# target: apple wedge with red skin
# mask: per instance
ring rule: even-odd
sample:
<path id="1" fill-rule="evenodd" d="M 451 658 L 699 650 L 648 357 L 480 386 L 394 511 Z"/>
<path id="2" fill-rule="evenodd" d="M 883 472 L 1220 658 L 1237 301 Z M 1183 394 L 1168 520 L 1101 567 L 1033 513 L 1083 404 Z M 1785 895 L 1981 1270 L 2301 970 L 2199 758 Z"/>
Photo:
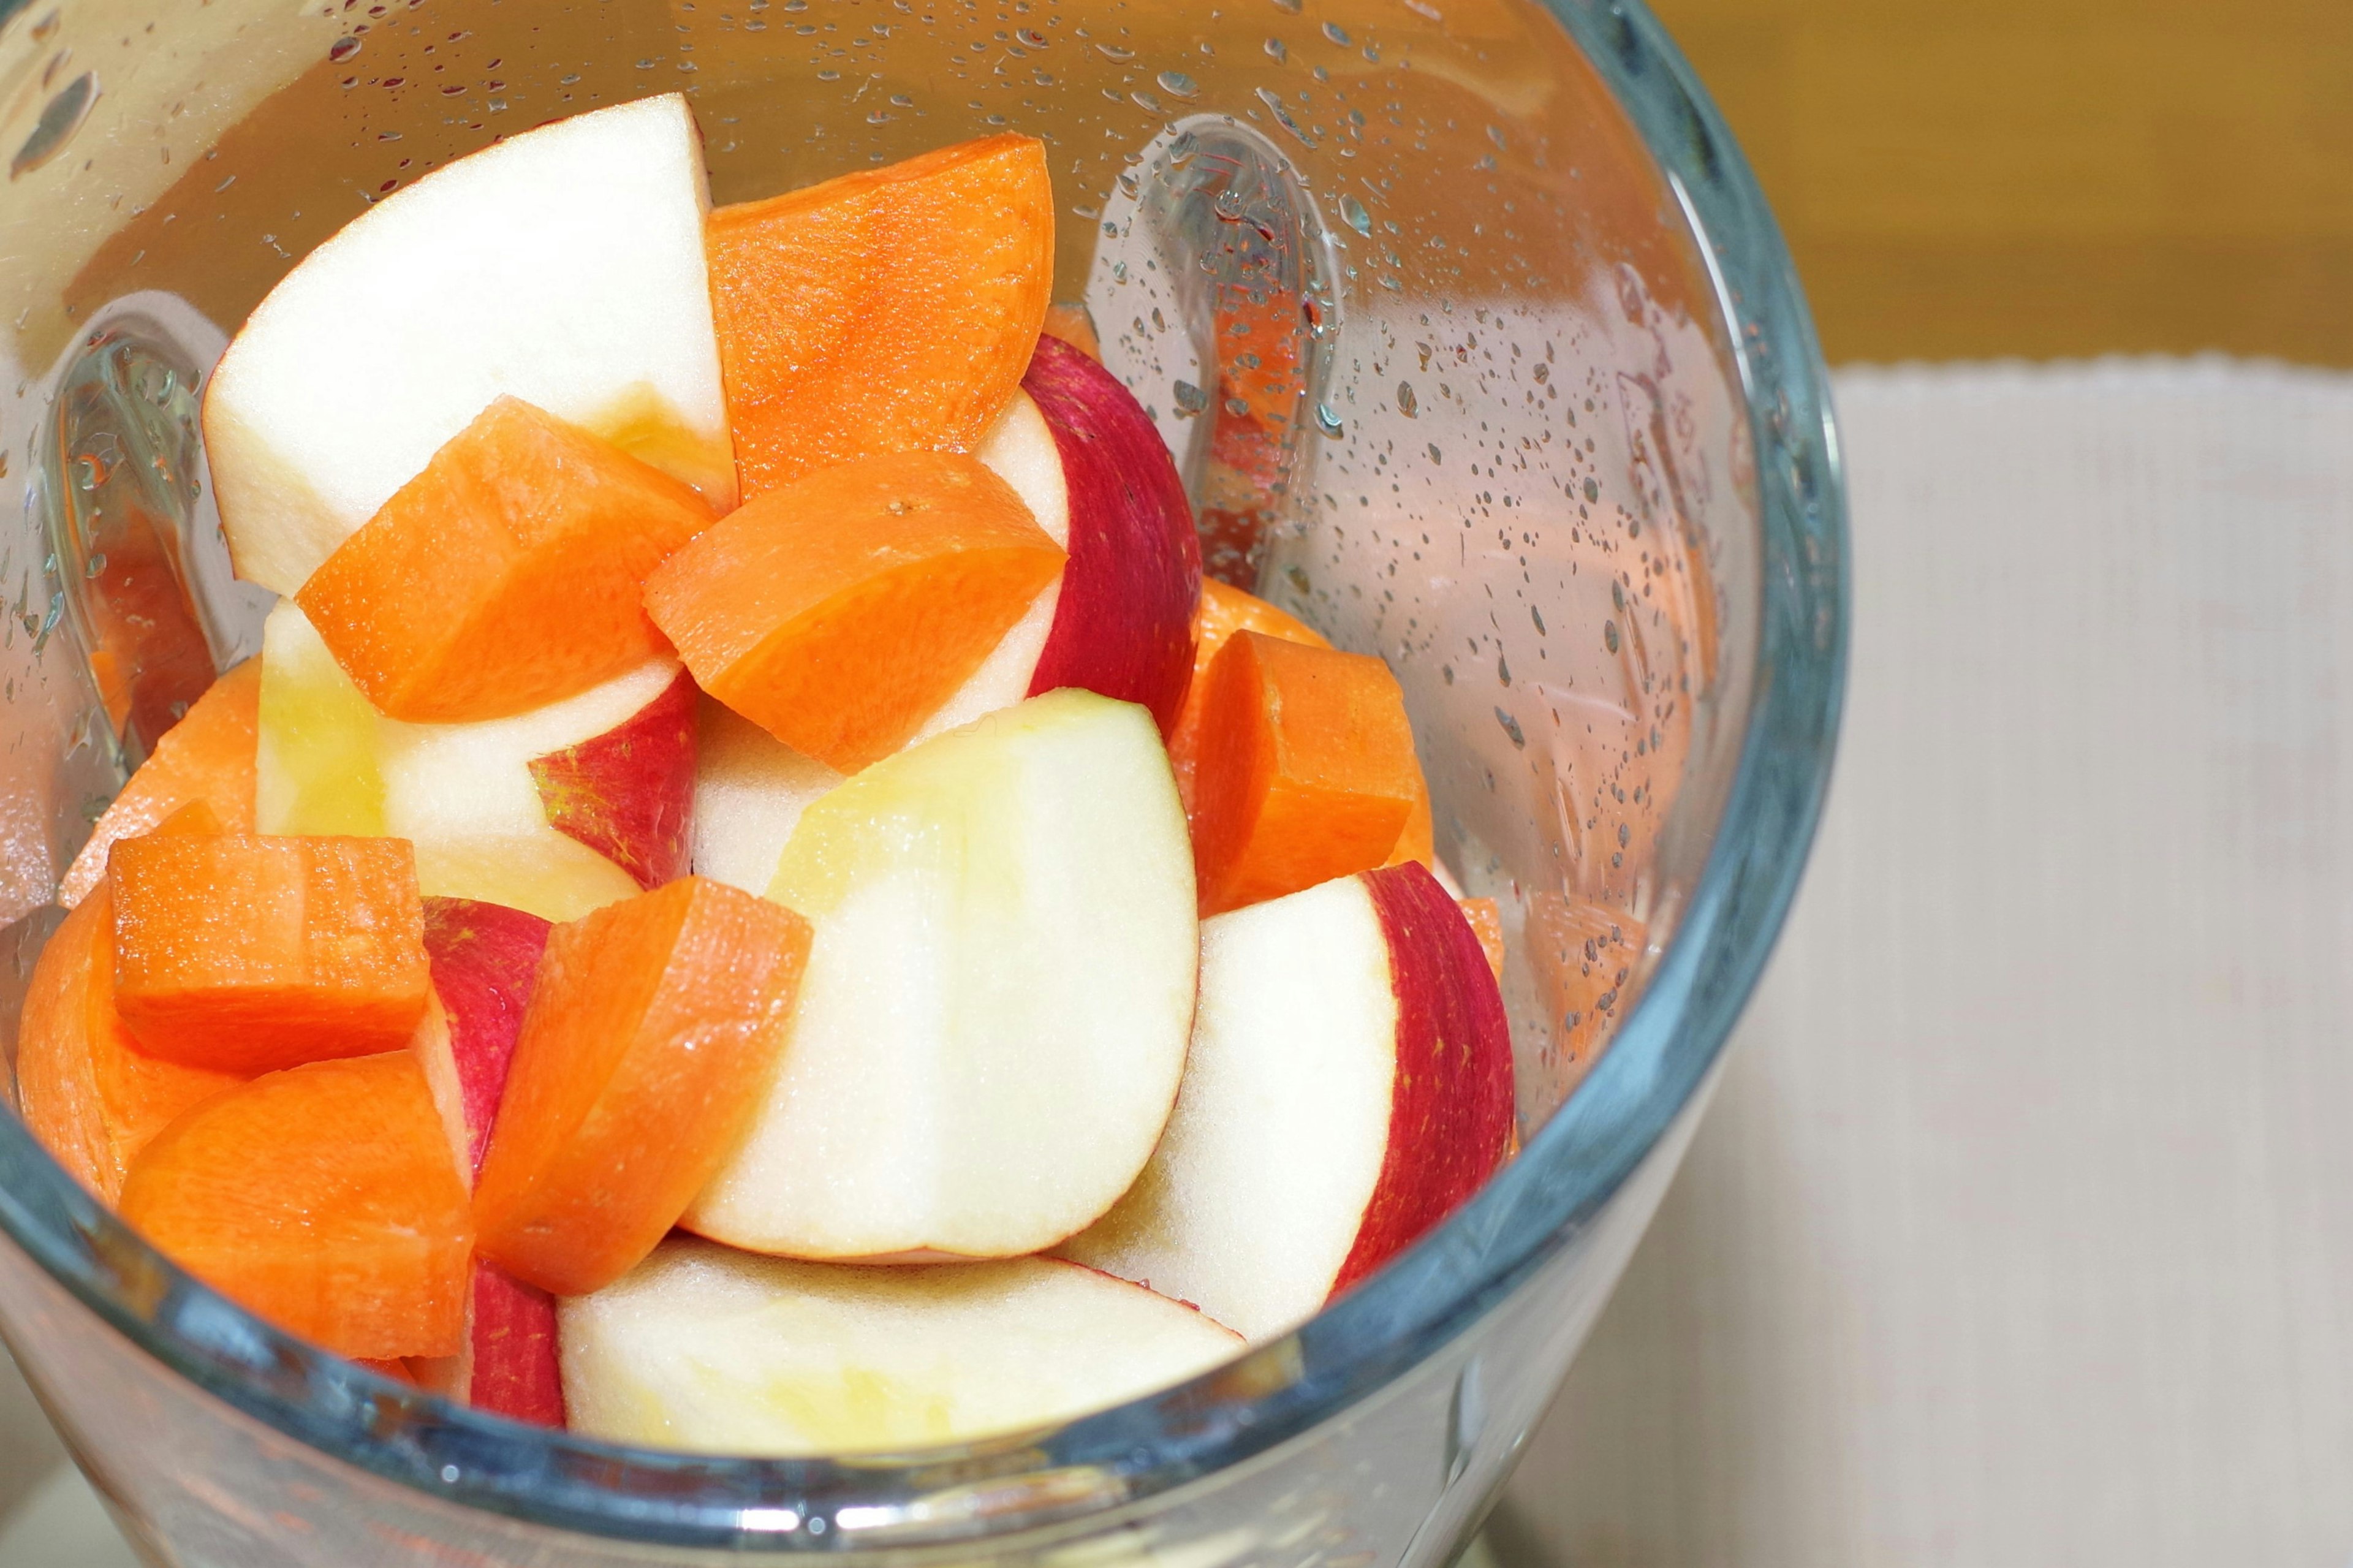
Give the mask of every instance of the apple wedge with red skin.
<path id="1" fill-rule="evenodd" d="M 1198 1012 L 1177 1105 L 1151 1163 L 1116 1208 L 1060 1249 L 1062 1255 L 1187 1301 L 1254 1342 L 1288 1331 L 1425 1234 L 1472 1196 L 1503 1160 L 1514 1128 L 1512 1052 L 1502 999 L 1480 942 L 1459 908 L 1425 867 L 1411 863 L 1344 878 L 1204 921 Z"/>
<path id="2" fill-rule="evenodd" d="M 1192 512 L 1179 476 L 1149 416 L 1124 384 L 1081 350 L 1054 337 L 1041 337 L 1022 384 L 1050 428 L 1060 458 L 1071 523 L 1069 554 L 1053 626 L 1031 678 L 1029 695 L 1073 686 L 1146 707 L 1165 735 L 1174 725 L 1190 678 L 1193 647 L 1191 626 L 1200 595 L 1201 558 Z"/>
<path id="3" fill-rule="evenodd" d="M 1173 726 L 1192 673 L 1192 622 L 1200 594 L 1200 554 L 1191 510 L 1177 472 L 1149 416 L 1120 380 L 1076 348 L 1050 336 L 1040 340 L 1018 395 L 976 454 L 1027 501 L 1041 528 L 1069 552 L 1063 572 L 964 687 L 920 730 L 918 741 L 1028 698 L 1067 687 L 1085 689 L 1146 707 L 1165 736 Z"/>
<path id="4" fill-rule="evenodd" d="M 419 1033 L 427 1071 L 464 1152 L 463 1165 L 470 1183 L 486 1151 L 551 924 L 536 915 L 478 900 L 431 897 L 425 900 L 427 953 L 443 1026 Z M 472 1264 L 464 1346 L 457 1356 L 410 1363 L 420 1385 L 459 1403 L 522 1422 L 561 1428 L 566 1424 L 558 1364 L 555 1302 L 548 1293 L 515 1279 L 479 1258 Z"/>
<path id="5" fill-rule="evenodd" d="M 976 1439 L 1068 1418 L 1168 1386 L 1229 1360 L 1243 1349 L 1241 1339 L 1198 1311 L 1096 1271 L 1040 1257 L 929 1267 L 855 1268 L 762 1258 L 674 1237 L 621 1279 L 590 1295 L 566 1299 L 560 1309 L 565 1389 L 577 1431 L 609 1441 L 737 1455 L 802 1456 L 890 1451 Z"/>

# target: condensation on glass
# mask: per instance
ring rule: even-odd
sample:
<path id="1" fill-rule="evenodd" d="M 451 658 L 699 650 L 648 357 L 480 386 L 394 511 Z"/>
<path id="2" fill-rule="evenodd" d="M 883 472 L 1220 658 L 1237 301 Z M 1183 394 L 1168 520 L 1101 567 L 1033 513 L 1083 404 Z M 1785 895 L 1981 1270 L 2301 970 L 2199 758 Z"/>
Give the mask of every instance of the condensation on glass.
<path id="1" fill-rule="evenodd" d="M 715 201 L 742 200 L 1005 128 L 1046 138 L 1058 196 L 1057 298 L 1087 306 L 1110 363 L 1151 411 L 1195 496 L 1211 574 L 1263 594 L 1398 675 L 1432 786 L 1439 851 L 1465 891 L 1502 906 L 1524 1137 L 1531 1139 L 1584 1077 L 1677 928 L 1729 791 L 1757 674 L 1760 482 L 1725 306 L 1672 183 L 1561 24 L 1528 0 L 1231 0 L 1211 7 L 1076 0 L 313 0 L 34 3 L 0 20 L 0 141 L 13 156 L 0 206 L 0 493 L 16 505 L 0 530 L 0 910 L 15 994 L 48 925 L 54 881 L 111 792 L 212 672 L 250 653 L 264 598 L 228 577 L 196 443 L 195 396 L 227 335 L 293 261 L 370 205 L 468 151 L 554 118 L 659 91 L 685 90 L 703 128 Z M 1375 1394 L 1295 1440 L 1289 1459 L 1102 1515 L 1131 1485 L 1122 1466 L 1039 1467 L 1050 1446 L 994 1445 L 943 1459 L 931 1491 L 903 1479 L 840 1510 L 743 1482 L 745 1539 L 889 1541 L 1064 1509 L 1082 1521 L 1014 1554 L 1363 1568 L 1441 1560 L 1467 1528 L 1599 1302 L 1672 1161 L 1668 1149 L 1612 1213 L 1468 1335 L 1415 1352 Z M 162 1562 L 645 1562 L 361 1474 L 168 1375 L 20 1253 L 0 1246 L 0 1318 L 104 1489 Z M 430 1404 L 293 1361 L 65 1199 L 17 1215 L 111 1261 L 99 1274 L 205 1342 L 199 1362 L 333 1421 L 374 1421 L 406 1465 L 449 1431 Z M 709 1472 L 569 1455 L 499 1505 L 516 1512 L 600 1485 L 661 1499 L 714 1486 Z M 1204 1384 L 1195 1398 L 1211 1449 L 1225 1405 L 1321 1376 L 1315 1352 L 1286 1341 Z"/>

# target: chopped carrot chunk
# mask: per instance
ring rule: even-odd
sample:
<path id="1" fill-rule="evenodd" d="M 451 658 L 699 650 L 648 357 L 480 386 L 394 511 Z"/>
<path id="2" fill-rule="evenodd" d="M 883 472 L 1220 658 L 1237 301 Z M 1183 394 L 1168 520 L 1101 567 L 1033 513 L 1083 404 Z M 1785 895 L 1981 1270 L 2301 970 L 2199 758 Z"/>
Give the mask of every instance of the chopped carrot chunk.
<path id="1" fill-rule="evenodd" d="M 576 694 L 664 650 L 640 601 L 646 574 L 712 521 L 710 507 L 691 488 L 608 443 L 513 397 L 501 397 L 435 453 L 431 460 L 318 568 L 295 598 L 353 681 L 386 715 L 415 722 L 464 722 L 508 716 Z"/>
<path id="2" fill-rule="evenodd" d="M 1237 631 L 1248 629 L 1319 648 L 1329 648 L 1329 642 L 1307 625 L 1261 598 L 1213 578 L 1204 577 L 1194 623 L 1195 651 L 1192 679 L 1176 722 L 1170 733 L 1168 747 L 1180 794 L 1190 812 L 1200 738 L 1200 717 L 1208 689 L 1208 672 L 1217 654 Z"/>
<path id="3" fill-rule="evenodd" d="M 153 836 L 118 842 L 112 858 L 117 1009 L 144 1050 L 186 1066 L 251 1075 L 312 1060 L 399 1049 L 420 1023 L 430 991 L 413 848 L 405 839 L 234 836 Z"/>
<path id="4" fill-rule="evenodd" d="M 705 230 L 715 322 L 742 492 L 747 499 L 825 468 L 880 454 L 918 449 L 972 450 L 1013 396 L 1046 316 L 1054 253 L 1053 201 L 1042 142 L 1008 133 L 935 151 L 882 169 L 850 174 L 797 192 L 713 211 Z"/>
<path id="5" fill-rule="evenodd" d="M 405 1052 L 305 1065 L 263 1077 L 203 1102 L 164 1129 L 132 1163 L 121 1195 L 121 1216 L 174 1261 L 257 1314 L 338 1354 L 372 1360 L 455 1354 L 462 1333 L 471 1225 L 457 1160 L 418 1061 Z"/>
<path id="6" fill-rule="evenodd" d="M 1615 909 L 1562 893 L 1539 890 L 1527 896 L 1524 929 L 1524 959 L 1556 1034 L 1549 1057 L 1556 1077 L 1555 1092 L 1565 1096 L 1592 1069 L 1620 1019 L 1630 980 L 1648 941 L 1646 923 Z"/>
<path id="7" fill-rule="evenodd" d="M 1065 556 L 1008 484 L 971 457 L 907 452 L 834 468 L 755 499 L 705 532 L 651 575 L 646 604 L 704 690 L 799 752 L 846 773 L 893 752 L 973 672 L 1060 569 Z"/>
<path id="8" fill-rule="evenodd" d="M 549 940 L 474 1194 L 482 1255 L 517 1278 L 559 1295 L 586 1294 L 611 1282 L 649 1254 L 723 1162 L 761 1099 L 783 1041 L 812 936 L 807 923 L 788 909 L 703 878 L 689 878 L 556 928 Z"/>
<path id="9" fill-rule="evenodd" d="M 113 909 L 109 884 L 102 879 L 55 931 L 39 956 L 26 998 L 17 1043 L 17 1087 L 23 1117 L 29 1131 L 75 1178 L 110 1205 L 117 1200 L 130 1163 L 164 1127 L 190 1107 L 244 1080 L 237 1075 L 184 1067 L 144 1054 L 120 1022 L 114 1002 Z"/>
<path id="10" fill-rule="evenodd" d="M 1282 895 L 1383 864 L 1409 820 L 1419 778 L 1401 694 L 1382 661 L 1242 630 L 1232 635 L 1211 666 L 1200 724 L 1193 826 L 1201 911 L 1205 916 Z"/>
<path id="11" fill-rule="evenodd" d="M 248 660 L 218 678 L 159 741 L 152 753 L 100 818 L 61 881 L 57 900 L 69 910 L 84 899 L 105 873 L 109 848 L 115 840 L 144 834 L 186 803 L 201 799 L 211 804 L 225 829 L 249 832 L 254 825 L 260 660 Z"/>

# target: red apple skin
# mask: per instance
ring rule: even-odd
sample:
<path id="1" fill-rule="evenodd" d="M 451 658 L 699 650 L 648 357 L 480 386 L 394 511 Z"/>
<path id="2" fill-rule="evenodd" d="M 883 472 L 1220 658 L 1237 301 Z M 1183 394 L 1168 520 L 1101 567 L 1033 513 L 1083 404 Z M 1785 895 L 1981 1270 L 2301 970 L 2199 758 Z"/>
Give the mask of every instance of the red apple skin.
<path id="1" fill-rule="evenodd" d="M 1068 554 L 1056 615 L 1029 688 L 1029 696 L 1073 686 L 1146 707 L 1166 736 L 1175 723 L 1192 671 L 1192 621 L 1200 593 L 1201 556 L 1190 507 L 1178 475 L 1149 417 L 1123 383 L 1079 349 L 1054 337 L 1041 337 L 1022 384 L 1053 431 L 1068 493 L 1070 522 Z"/>
<path id="2" fill-rule="evenodd" d="M 470 1168 L 478 1173 L 504 1088 L 508 1068 L 552 925 L 541 917 L 496 904 L 463 899 L 435 897 L 425 899 L 425 941 L 433 984 L 446 1012 L 468 1140 Z"/>
<path id="3" fill-rule="evenodd" d="M 477 1258 L 470 1303 L 469 1347 L 470 1376 L 463 1396 L 471 1406 L 522 1422 L 560 1429 L 567 1424 L 558 1361 L 556 1306 L 551 1294 L 511 1278 L 488 1262 Z"/>
<path id="4" fill-rule="evenodd" d="M 426 948 L 435 990 L 442 1004 L 465 1126 L 469 1171 L 478 1173 L 491 1136 L 520 1030 L 552 926 L 541 917 L 497 904 L 455 898 L 427 898 L 425 901 Z M 560 1428 L 565 1426 L 554 1298 L 477 1258 L 470 1285 L 466 1345 L 457 1357 L 411 1365 L 419 1384 L 459 1403 L 519 1421 Z"/>
<path id="5" fill-rule="evenodd" d="M 670 687 L 624 723 L 576 745 L 534 759 L 530 764 L 550 826 L 616 862 L 648 891 L 685 875 L 689 867 L 698 690 L 683 670 Z"/>
<path id="6" fill-rule="evenodd" d="M 1425 866 L 1409 862 L 1362 874 L 1387 940 L 1398 1018 L 1389 1131 L 1382 1166 L 1351 1250 L 1335 1280 L 1333 1296 L 1345 1291 L 1435 1226 L 1470 1198 L 1502 1163 L 1514 1130 L 1514 1075 L 1509 1029 L 1500 992 L 1479 940 L 1456 903 Z"/>

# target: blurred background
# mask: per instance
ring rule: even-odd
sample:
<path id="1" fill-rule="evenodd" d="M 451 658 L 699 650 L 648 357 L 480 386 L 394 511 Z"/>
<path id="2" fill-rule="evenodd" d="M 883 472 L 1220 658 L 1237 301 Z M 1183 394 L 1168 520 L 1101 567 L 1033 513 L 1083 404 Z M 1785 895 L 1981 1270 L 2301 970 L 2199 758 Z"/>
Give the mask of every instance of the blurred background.
<path id="1" fill-rule="evenodd" d="M 1978 0 L 1964 6 L 1925 0 L 1656 0 L 1653 8 L 1683 48 L 1746 151 L 1780 221 L 1805 283 L 1831 363 L 2217 351 L 2324 365 L 2353 364 L 2353 13 L 2339 0 Z"/>
<path id="2" fill-rule="evenodd" d="M 2353 13 L 2342 0 L 1653 0 L 1750 158 L 1788 239 L 1836 378 L 1852 503 L 1855 612 L 1848 715 L 1827 820 L 1799 903 L 1687 1163 L 1493 1522 L 1487 1539 L 1505 1568 L 1938 1568 L 2353 1563 L 2353 378 L 2326 368 L 2353 365 Z"/>

